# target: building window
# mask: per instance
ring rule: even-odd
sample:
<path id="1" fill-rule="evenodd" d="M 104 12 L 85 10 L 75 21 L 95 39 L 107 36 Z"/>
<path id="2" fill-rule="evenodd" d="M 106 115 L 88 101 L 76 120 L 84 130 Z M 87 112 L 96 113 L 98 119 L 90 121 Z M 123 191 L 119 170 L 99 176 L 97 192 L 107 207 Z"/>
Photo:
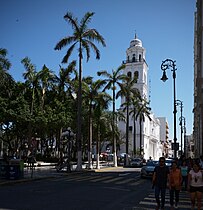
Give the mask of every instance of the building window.
<path id="1" fill-rule="evenodd" d="M 132 78 L 132 73 L 130 72 L 128 72 L 127 75 L 129 78 Z"/>
<path id="2" fill-rule="evenodd" d="M 132 62 L 135 62 L 135 54 L 133 54 Z"/>
<path id="3" fill-rule="evenodd" d="M 137 81 L 139 76 L 139 72 L 137 71 L 134 72 L 134 78 L 136 79 L 136 83 Z"/>
<path id="4" fill-rule="evenodd" d="M 139 61 L 142 61 L 142 56 L 143 55 L 139 54 Z"/>

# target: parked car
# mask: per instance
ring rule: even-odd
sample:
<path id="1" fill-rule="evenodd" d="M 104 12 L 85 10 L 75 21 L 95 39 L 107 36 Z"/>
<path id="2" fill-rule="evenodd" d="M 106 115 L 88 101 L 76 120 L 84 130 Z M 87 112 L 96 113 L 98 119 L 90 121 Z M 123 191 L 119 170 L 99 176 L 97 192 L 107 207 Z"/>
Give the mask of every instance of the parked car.
<path id="1" fill-rule="evenodd" d="M 124 165 L 126 153 L 120 153 L 122 154 L 118 155 L 118 164 L 119 166 L 123 166 Z M 129 161 L 131 157 L 130 156 L 129 154 L 128 157 Z"/>
<path id="2" fill-rule="evenodd" d="M 147 165 L 144 165 L 141 169 L 141 170 L 140 174 L 141 178 L 148 177 L 152 177 L 154 171 L 155 165 L 156 167 L 159 163 L 159 161 L 150 161 L 145 164 Z"/>
<path id="3" fill-rule="evenodd" d="M 143 160 L 140 158 L 132 158 L 130 162 L 130 166 L 135 167 L 142 167 L 143 165 Z"/>
<path id="4" fill-rule="evenodd" d="M 166 159 L 165 162 L 166 166 L 168 166 L 170 168 L 172 164 L 172 162 L 175 160 L 171 159 Z"/>

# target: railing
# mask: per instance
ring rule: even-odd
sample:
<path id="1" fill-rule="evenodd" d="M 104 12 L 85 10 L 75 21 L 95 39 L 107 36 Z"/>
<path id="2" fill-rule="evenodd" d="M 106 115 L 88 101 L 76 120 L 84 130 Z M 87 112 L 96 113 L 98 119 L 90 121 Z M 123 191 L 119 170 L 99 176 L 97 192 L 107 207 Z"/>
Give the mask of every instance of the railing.
<path id="1" fill-rule="evenodd" d="M 146 59 L 133 59 L 129 60 L 123 60 L 122 64 L 132 63 L 145 62 L 147 64 L 145 60 Z"/>

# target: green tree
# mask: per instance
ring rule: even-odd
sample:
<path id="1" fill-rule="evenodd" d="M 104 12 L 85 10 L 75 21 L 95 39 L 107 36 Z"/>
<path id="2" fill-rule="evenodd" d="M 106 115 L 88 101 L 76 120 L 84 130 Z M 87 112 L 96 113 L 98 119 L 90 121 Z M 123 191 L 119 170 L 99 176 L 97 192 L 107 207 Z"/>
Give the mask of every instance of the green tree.
<path id="1" fill-rule="evenodd" d="M 125 98 L 125 104 L 124 102 L 121 106 L 123 107 L 124 105 L 124 109 L 122 110 L 126 111 L 126 161 L 126 165 L 128 165 L 129 159 L 128 161 L 129 147 L 129 120 L 130 112 L 129 114 L 130 109 L 130 105 L 131 105 L 133 99 L 141 100 L 141 96 L 139 91 L 136 87 L 135 89 L 135 84 L 137 80 L 137 78 L 131 79 L 131 77 L 127 77 L 127 79 L 126 83 L 123 83 L 122 87 L 121 85 L 121 90 L 117 93 L 117 97 L 122 96 L 126 97 Z"/>
<path id="2" fill-rule="evenodd" d="M 100 59 L 100 52 L 94 43 L 94 41 L 96 41 L 106 47 L 104 39 L 99 33 L 96 29 L 89 29 L 88 26 L 94 13 L 90 12 L 87 12 L 81 20 L 79 24 L 78 19 L 73 16 L 72 13 L 68 12 L 64 17 L 64 19 L 68 21 L 72 27 L 73 31 L 73 35 L 72 36 L 68 36 L 64 38 L 57 43 L 55 47 L 55 50 L 60 50 L 68 45 L 70 45 L 69 50 L 68 48 L 67 52 L 62 61 L 62 63 L 67 63 L 67 62 L 75 47 L 78 46 L 78 50 L 79 54 L 78 53 L 79 61 L 79 85 L 77 95 L 78 104 L 77 107 L 77 141 L 78 157 L 77 166 L 77 170 L 81 170 L 82 168 L 82 161 L 81 140 L 82 137 L 81 132 L 81 127 L 82 127 L 81 123 L 82 115 L 81 116 L 82 110 L 82 67 L 83 51 L 86 51 L 87 63 L 90 57 L 90 48 L 93 49 L 93 50 L 96 55 L 96 59 Z"/>
<path id="3" fill-rule="evenodd" d="M 39 80 L 39 84 L 41 87 L 41 108 L 43 111 L 44 104 L 46 93 L 46 91 L 51 87 L 49 86 L 53 86 L 53 84 L 55 81 L 55 76 L 52 70 L 51 72 L 50 69 L 45 66 L 47 65 L 43 65 L 42 71 L 41 69 L 37 74 L 38 80 Z"/>
<path id="4" fill-rule="evenodd" d="M 112 90 L 113 100 L 113 122 L 112 126 L 113 138 L 113 146 L 114 162 L 114 166 L 117 167 L 117 163 L 116 146 L 115 129 L 115 109 L 116 95 L 116 91 L 117 85 L 121 90 L 122 86 L 122 82 L 127 79 L 126 75 L 122 74 L 121 75 L 121 71 L 125 68 L 125 65 L 120 65 L 116 70 L 112 70 L 112 74 L 111 74 L 106 71 L 99 71 L 97 72 L 98 76 L 103 76 L 107 78 L 105 80 L 106 84 L 104 88 L 104 91 L 108 89 L 110 89 Z"/>
<path id="5" fill-rule="evenodd" d="M 96 127 L 96 135 L 95 133 L 96 139 L 96 150 L 97 162 L 96 166 L 99 170 L 100 166 L 99 163 L 100 147 L 102 136 L 102 135 L 106 133 L 105 130 L 107 130 L 109 123 L 104 123 L 106 120 L 104 113 L 104 110 L 107 110 L 112 99 L 110 95 L 105 93 L 106 92 L 101 92 L 100 95 L 99 93 L 95 99 L 94 117 L 94 119 Z"/>
<path id="6" fill-rule="evenodd" d="M 84 90 L 85 100 L 87 101 L 89 109 L 88 114 L 88 131 L 89 129 L 88 136 L 88 167 L 91 168 L 92 168 L 92 164 L 91 160 L 92 156 L 92 147 L 93 129 L 93 109 L 95 109 L 97 104 L 98 104 L 98 100 L 104 100 L 104 98 L 108 98 L 108 101 L 110 97 L 107 93 L 103 92 L 100 91 L 102 86 L 106 83 L 105 82 L 104 80 L 99 80 L 93 81 L 93 77 L 89 77 L 84 80 L 86 81 L 84 84 Z"/>

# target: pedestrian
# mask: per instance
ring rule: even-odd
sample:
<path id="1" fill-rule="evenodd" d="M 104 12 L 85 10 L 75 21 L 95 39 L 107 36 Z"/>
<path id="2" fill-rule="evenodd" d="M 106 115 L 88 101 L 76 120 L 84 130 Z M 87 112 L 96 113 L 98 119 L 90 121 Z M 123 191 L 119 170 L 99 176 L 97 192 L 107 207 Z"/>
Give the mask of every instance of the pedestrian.
<path id="1" fill-rule="evenodd" d="M 179 198 L 180 188 L 181 190 L 182 178 L 181 171 L 177 166 L 177 162 L 172 162 L 172 163 L 169 176 L 169 186 L 170 202 L 171 210 L 175 209 L 174 208 L 174 193 L 175 195 L 175 208 L 179 207 L 178 206 Z"/>
<path id="2" fill-rule="evenodd" d="M 191 209 L 194 210 L 195 206 L 195 203 L 197 199 L 197 204 L 198 210 L 202 209 L 201 208 L 202 197 L 203 187 L 203 175 L 199 163 L 195 162 L 194 161 L 193 166 L 188 175 L 188 190 L 190 193 L 191 205 Z"/>
<path id="3" fill-rule="evenodd" d="M 181 169 L 182 181 L 182 187 L 185 187 L 182 189 L 187 190 L 188 176 L 188 170 L 189 172 L 186 160 L 183 160 L 182 164 L 180 168 Z"/>
<path id="4" fill-rule="evenodd" d="M 160 157 L 159 160 L 159 165 L 156 166 L 154 170 L 152 181 L 155 191 L 155 197 L 157 205 L 156 210 L 157 210 L 161 207 L 162 210 L 164 209 L 165 203 L 165 195 L 167 186 L 167 182 L 169 179 L 169 169 L 165 164 L 165 159 L 164 157 Z M 160 192 L 161 194 L 161 203 L 160 200 Z"/>

